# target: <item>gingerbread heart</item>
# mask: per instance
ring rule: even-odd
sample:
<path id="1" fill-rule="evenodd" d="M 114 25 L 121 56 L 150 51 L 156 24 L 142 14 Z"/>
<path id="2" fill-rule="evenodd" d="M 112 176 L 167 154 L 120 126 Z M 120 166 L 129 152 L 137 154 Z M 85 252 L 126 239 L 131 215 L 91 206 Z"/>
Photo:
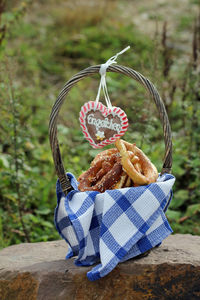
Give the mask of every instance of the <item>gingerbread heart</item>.
<path id="1" fill-rule="evenodd" d="M 117 107 L 108 108 L 100 102 L 97 103 L 93 101 L 89 101 L 82 106 L 79 119 L 82 130 L 85 137 L 93 148 L 101 148 L 116 141 L 116 139 L 124 135 L 128 127 L 128 121 L 127 117 L 125 113 L 121 108 Z"/>

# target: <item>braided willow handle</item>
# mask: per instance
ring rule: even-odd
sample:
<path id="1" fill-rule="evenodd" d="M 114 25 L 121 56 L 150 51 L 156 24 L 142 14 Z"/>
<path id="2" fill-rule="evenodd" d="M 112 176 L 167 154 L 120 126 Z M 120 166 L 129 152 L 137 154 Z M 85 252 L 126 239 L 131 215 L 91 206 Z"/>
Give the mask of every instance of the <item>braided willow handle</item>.
<path id="1" fill-rule="evenodd" d="M 81 71 L 71 78 L 65 85 L 59 95 L 54 105 L 50 116 L 49 129 L 49 133 L 50 143 L 54 161 L 56 172 L 60 181 L 63 192 L 66 194 L 72 189 L 70 182 L 66 174 L 62 161 L 60 152 L 59 145 L 57 138 L 57 121 L 60 109 L 64 101 L 65 97 L 74 85 L 82 79 L 89 76 L 94 74 L 99 73 L 100 65 L 96 65 L 87 68 Z M 164 138 L 165 144 L 165 153 L 163 167 L 161 172 L 162 174 L 166 172 L 169 173 L 171 172 L 172 160 L 172 149 L 171 130 L 167 114 L 162 100 L 157 90 L 153 84 L 149 80 L 139 73 L 130 68 L 119 65 L 113 65 L 108 67 L 107 72 L 111 72 L 120 73 L 125 75 L 134 79 L 140 83 L 148 90 L 154 101 L 157 107 L 159 114 L 160 119 L 163 127 Z"/>

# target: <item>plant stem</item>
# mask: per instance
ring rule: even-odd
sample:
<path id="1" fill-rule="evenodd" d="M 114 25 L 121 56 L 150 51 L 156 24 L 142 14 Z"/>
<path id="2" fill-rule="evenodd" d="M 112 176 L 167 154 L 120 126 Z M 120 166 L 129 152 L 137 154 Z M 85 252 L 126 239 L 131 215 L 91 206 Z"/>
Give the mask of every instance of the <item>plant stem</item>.
<path id="1" fill-rule="evenodd" d="M 10 72 L 8 65 L 8 62 L 6 62 L 6 65 L 8 77 L 8 83 L 9 99 L 10 101 L 13 118 L 13 133 L 14 157 L 15 173 L 16 177 L 15 182 L 15 187 L 17 196 L 18 210 L 20 220 L 25 237 L 26 241 L 30 243 L 30 237 L 27 229 L 23 220 L 23 205 L 21 200 L 22 198 L 19 180 L 19 169 L 20 169 L 18 157 L 18 144 L 17 139 L 19 132 L 18 133 L 17 122 L 17 116 L 16 103 L 14 94 L 12 78 Z"/>

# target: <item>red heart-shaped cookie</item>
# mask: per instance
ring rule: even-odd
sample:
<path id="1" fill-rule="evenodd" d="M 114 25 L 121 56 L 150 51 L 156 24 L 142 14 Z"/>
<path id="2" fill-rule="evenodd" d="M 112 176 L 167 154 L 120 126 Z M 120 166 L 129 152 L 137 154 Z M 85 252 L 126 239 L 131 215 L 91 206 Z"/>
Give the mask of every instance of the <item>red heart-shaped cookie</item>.
<path id="1" fill-rule="evenodd" d="M 121 108 L 117 107 L 108 108 L 100 102 L 97 103 L 93 101 L 89 101 L 83 105 L 81 109 L 79 118 L 83 133 L 85 137 L 93 148 L 101 148 L 116 141 L 116 139 L 124 135 L 128 127 L 128 121 L 127 117 L 125 113 Z"/>

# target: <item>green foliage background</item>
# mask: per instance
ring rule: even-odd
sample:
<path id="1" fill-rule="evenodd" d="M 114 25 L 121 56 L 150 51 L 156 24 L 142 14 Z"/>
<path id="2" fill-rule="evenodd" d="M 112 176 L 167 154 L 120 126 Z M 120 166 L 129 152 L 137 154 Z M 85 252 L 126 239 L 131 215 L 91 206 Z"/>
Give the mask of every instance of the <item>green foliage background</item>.
<path id="1" fill-rule="evenodd" d="M 181 16 L 177 23 L 173 35 L 168 35 L 167 24 L 162 20 L 162 29 L 151 38 L 143 33 L 130 21 L 122 17 L 120 9 L 121 1 L 63 1 L 37 1 L 9 1 L 0 2 L 0 56 L 1 64 L 0 87 L 0 107 L 1 111 L 0 134 L 1 151 L 0 156 L 0 247 L 23 242 L 37 242 L 58 239 L 59 237 L 54 227 L 53 216 L 56 200 L 55 188 L 56 178 L 48 138 L 48 122 L 52 106 L 64 83 L 80 70 L 92 65 L 102 63 L 129 44 L 132 48 L 118 59 L 119 63 L 135 69 L 150 79 L 157 87 L 166 106 L 173 132 L 173 173 L 176 177 L 173 200 L 167 213 L 171 225 L 175 233 L 183 233 L 200 234 L 200 199 L 200 90 L 199 86 L 200 20 L 197 14 Z M 109 74 L 107 80 L 109 92 L 113 105 L 119 105 L 128 115 L 130 126 L 124 138 L 128 141 L 136 142 L 153 161 L 159 170 L 161 170 L 164 147 L 162 130 L 155 107 L 145 90 L 130 79 L 117 74 Z M 87 169 L 90 162 L 96 153 L 83 138 L 78 123 L 78 116 L 82 103 L 95 99 L 99 81 L 99 75 L 82 81 L 72 89 L 61 111 L 58 129 L 59 141 L 66 170 L 78 176 L 82 171 Z M 184 46 L 179 38 L 187 30 L 192 38 L 189 48 Z M 199 8 L 199 1 L 188 1 L 188 5 Z"/>

